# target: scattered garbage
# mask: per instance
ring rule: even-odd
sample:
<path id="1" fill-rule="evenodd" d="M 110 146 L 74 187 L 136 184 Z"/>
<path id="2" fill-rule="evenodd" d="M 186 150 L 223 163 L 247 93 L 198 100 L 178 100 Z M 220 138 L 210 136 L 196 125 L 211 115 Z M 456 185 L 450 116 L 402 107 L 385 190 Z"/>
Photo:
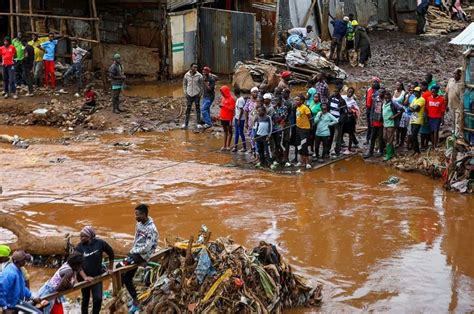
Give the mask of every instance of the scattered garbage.
<path id="1" fill-rule="evenodd" d="M 391 176 L 386 180 L 381 182 L 380 184 L 383 185 L 391 185 L 398 184 L 400 182 L 400 178 L 396 176 Z"/>
<path id="2" fill-rule="evenodd" d="M 470 192 L 471 194 L 474 190 L 474 148 L 466 143 L 465 143 L 463 139 L 457 139 L 453 136 L 448 138 L 446 146 L 447 147 L 445 152 L 447 168 L 443 176 L 445 180 L 445 187 L 449 190 L 453 190 L 462 193 Z"/>
<path id="3" fill-rule="evenodd" d="M 56 158 L 52 160 L 48 161 L 51 163 L 62 163 L 68 158 L 64 157 L 60 157 Z"/>
<path id="4" fill-rule="evenodd" d="M 232 84 L 234 88 L 238 88 L 244 91 L 249 92 L 253 87 L 258 86 L 263 83 L 267 84 L 272 91 L 277 85 L 279 81 L 279 77 L 277 74 L 277 68 L 271 64 L 267 64 L 263 62 L 258 64 L 245 64 L 242 62 L 236 62 L 235 69 L 232 80 Z"/>
<path id="5" fill-rule="evenodd" d="M 30 145 L 28 141 L 21 138 L 16 135 L 12 136 L 4 134 L 3 134 L 1 135 L 0 136 L 0 143 L 8 143 L 17 148 L 23 149 L 27 149 Z"/>
<path id="6" fill-rule="evenodd" d="M 322 301 L 322 284 L 311 285 L 307 280 L 293 272 L 293 268 L 287 262 L 274 245 L 262 241 L 255 249 L 249 250 L 242 246 L 233 242 L 229 237 L 222 237 L 213 241 L 209 240 L 211 234 L 204 225 L 199 236 L 198 241 L 194 242 L 192 236 L 189 241 L 179 240 L 169 246 L 170 250 L 162 257 L 154 278 L 147 289 L 143 287 L 138 299 L 144 304 L 144 313 L 161 313 L 169 310 L 176 313 L 186 312 L 209 313 L 232 312 L 265 313 L 280 313 L 285 309 L 300 307 L 315 307 L 320 305 Z M 128 299 L 124 293 L 121 297 L 111 300 L 105 307 L 119 311 L 126 308 Z"/>
<path id="7" fill-rule="evenodd" d="M 325 73 L 330 72 L 332 77 L 339 79 L 347 79 L 347 73 L 342 69 L 337 66 L 332 62 L 320 55 L 314 52 L 308 50 L 308 51 L 293 49 L 286 54 L 286 61 L 289 66 L 294 67 L 306 67 L 310 69 Z"/>

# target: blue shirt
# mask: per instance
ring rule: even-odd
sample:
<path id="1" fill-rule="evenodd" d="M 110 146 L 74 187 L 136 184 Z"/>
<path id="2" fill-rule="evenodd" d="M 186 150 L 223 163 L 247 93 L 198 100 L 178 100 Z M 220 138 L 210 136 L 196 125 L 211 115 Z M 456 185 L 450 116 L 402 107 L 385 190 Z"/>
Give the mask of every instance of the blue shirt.
<path id="1" fill-rule="evenodd" d="M 331 113 L 327 112 L 326 113 L 320 112 L 319 111 L 314 120 L 314 121 L 316 125 L 316 136 L 322 137 L 329 136 L 330 136 L 330 131 L 329 127 L 334 125 L 338 123 L 338 119 L 334 117 Z"/>
<path id="2" fill-rule="evenodd" d="M 347 30 L 347 24 L 345 21 L 341 20 L 335 20 L 331 21 L 331 23 L 333 26 L 333 37 L 337 39 L 342 39 L 345 37 Z"/>
<path id="3" fill-rule="evenodd" d="M 48 41 L 41 44 L 41 46 L 45 51 L 43 58 L 43 60 L 48 61 L 54 61 L 55 52 L 55 48 L 58 43 L 58 40 L 51 40 L 53 41 Z"/>
<path id="4" fill-rule="evenodd" d="M 0 308 L 5 308 L 12 309 L 21 301 L 32 297 L 30 290 L 26 287 L 24 277 L 22 271 L 14 263 L 10 263 L 3 271 L 0 275 Z"/>

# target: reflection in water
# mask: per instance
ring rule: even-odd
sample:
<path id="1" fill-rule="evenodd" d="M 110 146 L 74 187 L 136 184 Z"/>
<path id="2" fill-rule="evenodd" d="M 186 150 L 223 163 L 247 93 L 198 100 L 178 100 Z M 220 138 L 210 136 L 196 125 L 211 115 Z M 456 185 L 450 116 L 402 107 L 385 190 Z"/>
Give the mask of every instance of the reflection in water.
<path id="1" fill-rule="evenodd" d="M 140 201 L 151 203 L 153 217 L 163 237 L 178 235 L 187 237 L 205 223 L 212 231 L 214 236 L 230 235 L 237 241 L 251 247 L 262 240 L 275 242 L 300 271 L 324 282 L 324 311 L 357 310 L 419 312 L 474 311 L 474 230 L 473 197 L 444 192 L 440 183 L 420 175 L 398 172 L 393 169 L 365 163 L 358 158 L 342 161 L 328 167 L 292 176 L 221 166 L 235 162 L 231 154 L 207 153 L 218 148 L 220 143 L 208 134 L 196 134 L 178 131 L 165 134 L 143 134 L 138 137 L 108 136 L 94 142 L 67 146 L 51 145 L 36 145 L 25 151 L 0 148 L 2 164 L 0 177 L 5 192 L 0 196 L 1 208 L 24 218 L 29 228 L 37 233 L 78 230 L 85 224 L 93 224 L 100 233 L 130 239 L 134 229 L 133 206 Z M 101 189 L 94 187 L 173 164 L 177 166 Z M 57 195 L 64 195 L 86 189 L 91 191 L 51 204 L 28 207 Z M 395 186 L 379 185 L 390 175 L 401 176 L 401 182 Z M 112 146 L 115 141 L 129 141 L 136 145 L 130 151 Z M 58 157 L 67 157 L 63 164 L 53 164 L 48 161 Z"/>

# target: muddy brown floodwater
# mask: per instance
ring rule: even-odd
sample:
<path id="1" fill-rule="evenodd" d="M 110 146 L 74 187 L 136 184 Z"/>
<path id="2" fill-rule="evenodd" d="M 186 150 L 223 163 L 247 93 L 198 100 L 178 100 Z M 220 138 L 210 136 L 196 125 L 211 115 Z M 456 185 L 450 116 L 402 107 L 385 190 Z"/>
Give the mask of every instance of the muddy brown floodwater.
<path id="1" fill-rule="evenodd" d="M 364 163 L 358 156 L 324 168 L 293 175 L 284 175 L 235 167 L 240 162 L 231 155 L 211 152 L 220 147 L 221 141 L 208 134 L 175 131 L 170 133 L 146 133 L 132 137 L 115 135 L 101 137 L 94 141 L 69 145 L 33 145 L 25 151 L 0 145 L 0 175 L 3 192 L 0 196 L 1 209 L 23 219 L 27 228 L 36 234 L 55 234 L 78 230 L 87 223 L 95 226 L 99 234 L 131 239 L 134 229 L 134 206 L 140 202 L 150 203 L 151 213 L 163 238 L 176 235 L 186 237 L 197 232 L 201 224 L 207 224 L 214 237 L 230 235 L 238 242 L 251 247 L 264 240 L 276 243 L 283 253 L 300 272 L 324 283 L 323 312 L 343 311 L 444 312 L 474 312 L 474 197 L 445 192 L 439 182 L 417 174 L 401 173 L 391 168 Z M 402 179 L 397 186 L 379 185 L 392 174 Z M 87 192 L 44 205 L 39 203 L 87 189 Z M 128 149 L 112 146 L 117 142 L 130 142 Z M 34 275 L 34 286 L 38 287 L 44 276 Z M 144 176 L 125 181 L 121 180 L 149 172 Z M 115 181 L 119 183 L 102 188 L 97 188 Z M 66 158 L 62 163 L 52 162 L 58 158 Z"/>

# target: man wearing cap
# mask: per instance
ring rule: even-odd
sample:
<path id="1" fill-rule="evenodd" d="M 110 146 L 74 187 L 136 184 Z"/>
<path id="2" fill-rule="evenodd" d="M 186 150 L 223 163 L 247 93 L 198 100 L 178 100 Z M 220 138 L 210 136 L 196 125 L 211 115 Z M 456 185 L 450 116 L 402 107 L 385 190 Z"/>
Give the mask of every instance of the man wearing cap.
<path id="1" fill-rule="evenodd" d="M 288 89 L 290 88 L 289 84 L 290 78 L 291 80 L 292 72 L 290 71 L 284 71 L 280 74 L 281 78 L 280 81 L 277 87 L 283 89 Z"/>
<path id="2" fill-rule="evenodd" d="M 21 250 L 14 252 L 11 257 L 12 262 L 8 264 L 2 273 L 0 273 L 0 308 L 7 312 L 13 312 L 21 308 L 25 300 L 32 298 L 32 294 L 26 285 L 23 273 L 21 269 L 25 265 L 27 260 L 31 259 L 31 255 Z M 40 300 L 34 299 L 35 304 Z"/>
<path id="3" fill-rule="evenodd" d="M 440 88 L 437 84 L 431 87 L 431 96 L 429 96 L 426 102 L 426 108 L 428 120 L 430 131 L 432 145 L 433 149 L 437 148 L 439 137 L 439 131 L 442 119 L 446 110 L 445 101 L 444 97 L 440 96 L 439 93 Z"/>
<path id="4" fill-rule="evenodd" d="M 76 246 L 76 252 L 83 254 L 83 270 L 79 273 L 85 280 L 102 275 L 106 271 L 102 265 L 102 258 L 104 253 L 108 255 L 108 269 L 113 271 L 114 261 L 114 252 L 112 248 L 108 243 L 101 239 L 96 238 L 95 230 L 90 226 L 85 226 L 80 233 L 80 238 L 81 242 Z M 92 313 L 96 314 L 100 313 L 102 302 L 103 288 L 102 281 L 92 286 L 82 289 L 82 298 L 81 313 L 86 314 L 88 313 L 89 305 L 89 301 L 92 291 L 93 308 Z"/>
<path id="5" fill-rule="evenodd" d="M 116 53 L 113 57 L 113 62 L 109 69 L 109 75 L 111 79 L 112 91 L 112 99 L 113 113 L 117 113 L 124 112 L 120 107 L 120 95 L 122 91 L 125 78 L 126 78 L 123 67 L 121 63 L 121 58 L 120 54 Z"/>
<path id="6" fill-rule="evenodd" d="M 10 259 L 11 250 L 9 246 L 5 245 L 0 245 L 0 273 L 4 272 L 3 271 L 10 262 L 9 263 Z"/>
<path id="7" fill-rule="evenodd" d="M 201 110 L 201 114 L 203 122 L 205 123 L 203 127 L 208 128 L 212 126 L 211 111 L 211 107 L 213 102 L 215 98 L 215 90 L 216 80 L 209 67 L 205 66 L 203 69 L 203 100 Z"/>
<path id="8" fill-rule="evenodd" d="M 189 71 L 185 75 L 183 79 L 183 90 L 186 97 L 187 102 L 185 118 L 185 122 L 182 126 L 182 129 L 188 129 L 189 121 L 193 103 L 195 104 L 196 114 L 196 120 L 198 129 L 201 125 L 201 121 L 200 117 L 201 113 L 200 108 L 200 99 L 203 93 L 203 78 L 202 74 L 198 72 L 198 66 L 196 63 L 192 63 Z"/>
<path id="9" fill-rule="evenodd" d="M 415 87 L 414 92 L 415 98 L 409 106 L 412 111 L 412 114 L 410 120 L 410 125 L 412 132 L 412 146 L 415 154 L 419 154 L 421 153 L 419 145 L 418 135 L 420 131 L 421 127 L 424 123 L 425 99 L 421 95 L 421 87 Z"/>

